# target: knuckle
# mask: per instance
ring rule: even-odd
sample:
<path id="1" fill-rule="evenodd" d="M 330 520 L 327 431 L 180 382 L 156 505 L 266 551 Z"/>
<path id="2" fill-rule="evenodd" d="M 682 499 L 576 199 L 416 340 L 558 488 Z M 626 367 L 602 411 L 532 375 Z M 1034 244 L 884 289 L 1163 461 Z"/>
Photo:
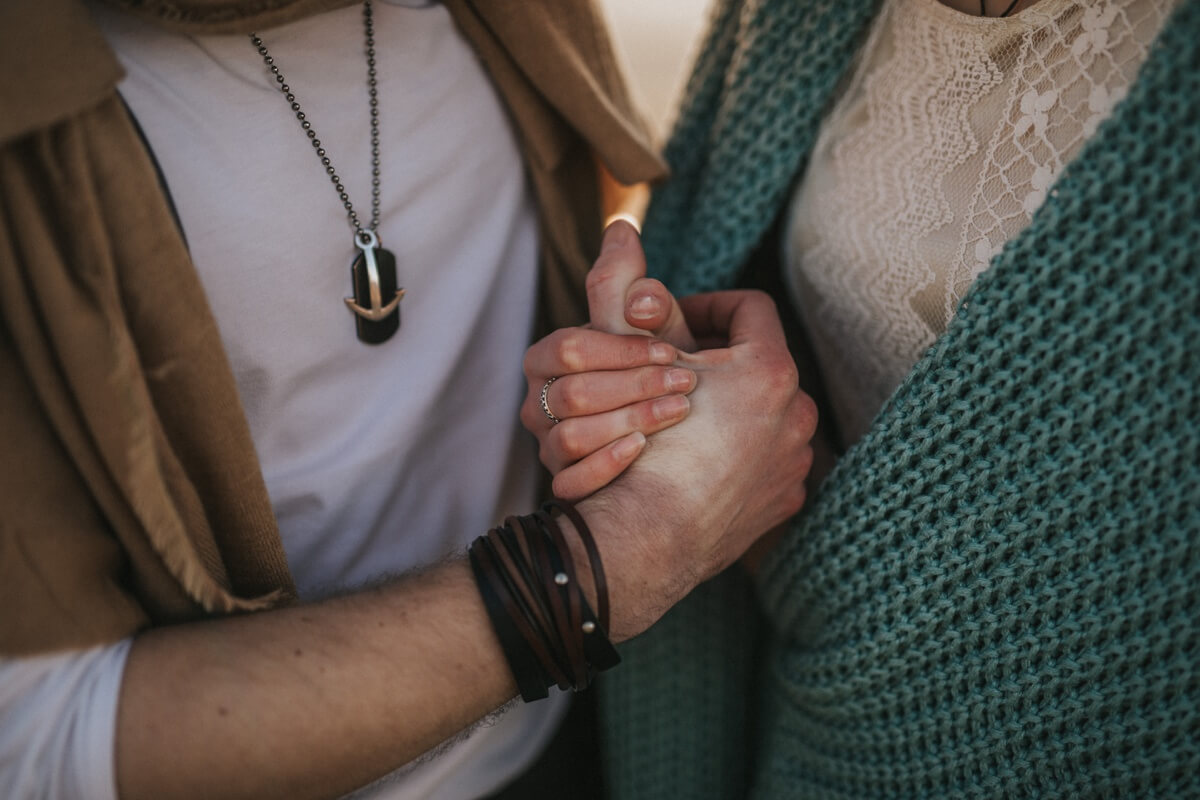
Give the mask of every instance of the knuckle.
<path id="1" fill-rule="evenodd" d="M 562 341 L 573 333 L 574 328 L 562 328 L 554 331 L 535 343 L 527 349 L 523 361 L 523 369 L 531 384 L 538 382 L 544 378 L 538 366 L 539 364 L 557 357 L 557 353 Z"/>
<path id="2" fill-rule="evenodd" d="M 764 291 L 757 289 L 742 289 L 737 291 L 741 296 L 743 302 L 750 303 L 756 307 L 761 306 L 774 308 L 774 302 L 770 295 Z"/>
<path id="3" fill-rule="evenodd" d="M 772 397 L 789 400 L 798 391 L 798 371 L 790 356 L 783 354 L 782 356 L 770 357 L 766 358 L 763 365 L 765 373 L 764 380 L 764 389 Z"/>
<path id="4" fill-rule="evenodd" d="M 531 402 L 527 399 L 522 405 L 519 414 L 520 421 L 525 428 L 534 431 L 537 421 L 532 408 Z"/>
<path id="5" fill-rule="evenodd" d="M 544 340 L 527 349 L 522 362 L 522 367 L 523 373 L 528 381 L 532 383 L 535 379 L 533 373 L 538 349 L 545 346 L 548 343 Z"/>
<path id="6" fill-rule="evenodd" d="M 786 417 L 782 429 L 779 433 L 779 444 L 784 450 L 789 455 L 805 444 L 807 443 L 800 425 L 796 424 L 794 420 Z"/>
<path id="7" fill-rule="evenodd" d="M 632 406 L 627 409 L 626 422 L 626 427 L 631 430 L 637 430 L 646 433 L 654 430 L 659 425 L 654 410 L 654 401 L 645 401 Z"/>
<path id="8" fill-rule="evenodd" d="M 811 470 L 815 455 L 812 447 L 805 447 L 800 454 L 798 462 L 798 471 L 802 478 L 806 478 Z"/>
<path id="9" fill-rule="evenodd" d="M 606 259 L 602 253 L 596 260 L 585 276 L 585 290 L 589 293 L 606 282 L 608 276 L 605 273 Z"/>
<path id="10" fill-rule="evenodd" d="M 596 472 L 610 475 L 618 473 L 624 466 L 624 462 L 618 454 L 617 449 L 611 446 L 606 446 L 601 452 L 601 457 L 597 459 Z"/>
<path id="11" fill-rule="evenodd" d="M 582 382 L 573 378 L 565 378 L 555 382 L 557 388 L 555 392 L 556 396 L 551 406 L 556 416 L 562 418 L 581 415 L 586 412 L 588 392 L 582 386 Z"/>
<path id="12" fill-rule="evenodd" d="M 552 448 L 556 452 L 569 461 L 575 461 L 587 455 L 582 438 L 574 425 L 569 424 L 569 421 L 565 421 L 553 427 L 547 437 Z"/>
<path id="13" fill-rule="evenodd" d="M 797 424 L 790 426 L 793 431 L 795 446 L 799 448 L 809 448 L 813 439 L 814 429 L 808 417 L 802 417 Z"/>
<path id="14" fill-rule="evenodd" d="M 799 387 L 799 370 L 794 360 L 788 351 L 785 349 L 779 353 L 775 359 L 774 370 L 793 392 L 797 391 Z"/>
<path id="15" fill-rule="evenodd" d="M 564 372 L 568 373 L 582 371 L 584 362 L 585 350 L 581 334 L 576 331 L 571 331 L 560 338 L 556 343 L 554 353 Z"/>
<path id="16" fill-rule="evenodd" d="M 803 481 L 796 481 L 785 499 L 788 517 L 801 510 L 805 503 L 807 498 L 807 491 Z"/>
<path id="17" fill-rule="evenodd" d="M 552 493 L 556 497 L 569 500 L 577 499 L 578 495 L 575 483 L 571 478 L 569 472 L 563 471 L 554 477 L 551 484 Z"/>
<path id="18" fill-rule="evenodd" d="M 797 414 L 799 418 L 798 426 L 801 430 L 806 441 L 811 439 L 815 434 L 819 421 L 819 409 L 812 397 L 806 393 L 801 391 L 797 397 Z"/>
<path id="19" fill-rule="evenodd" d="M 542 450 L 548 457 L 555 457 L 563 452 L 562 444 L 563 428 L 563 424 L 561 423 L 550 428 L 542 439 L 543 443 Z"/>
<path id="20" fill-rule="evenodd" d="M 652 397 L 667 392 L 665 379 L 666 369 L 647 368 L 639 371 L 634 382 L 635 387 L 639 397 Z"/>
<path id="21" fill-rule="evenodd" d="M 608 252 L 599 256 L 585 278 L 585 290 L 589 295 L 604 290 L 606 286 L 619 276 L 619 259 Z"/>
<path id="22" fill-rule="evenodd" d="M 802 425 L 789 420 L 779 437 L 779 445 L 785 450 L 788 465 L 797 464 L 802 451 L 809 448 L 811 437 Z"/>

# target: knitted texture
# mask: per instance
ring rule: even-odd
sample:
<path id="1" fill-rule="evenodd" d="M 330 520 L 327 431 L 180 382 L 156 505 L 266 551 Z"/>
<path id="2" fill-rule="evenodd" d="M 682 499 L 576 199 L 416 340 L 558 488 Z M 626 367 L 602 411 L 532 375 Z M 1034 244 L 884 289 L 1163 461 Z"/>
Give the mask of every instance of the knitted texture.
<path id="1" fill-rule="evenodd" d="M 671 278 L 672 288 L 681 295 L 728 287 L 731 273 L 773 220 L 789 189 L 789 181 L 774 180 L 775 176 L 792 176 L 811 148 L 832 86 L 846 68 L 876 3 L 862 0 L 761 0 L 757 2 L 726 2 L 718 5 L 703 52 L 687 88 L 680 118 L 664 153 L 673 173 L 672 180 L 656 194 L 645 223 L 647 264 L 652 275 Z M 751 183 L 758 191 L 744 191 Z"/>
<path id="2" fill-rule="evenodd" d="M 771 223 L 776 207 L 784 201 L 790 180 L 814 140 L 827 94 L 852 59 L 856 39 L 869 21 L 874 2 L 826 0 L 804 4 L 791 0 L 766 0 L 760 3 L 718 2 L 674 131 L 664 153 L 672 168 L 672 179 L 656 192 L 646 221 L 644 242 L 649 272 L 664 278 L 678 294 L 728 287 L 745 255 Z M 615 798 L 676 798 L 725 800 L 743 793 L 751 756 L 748 697 L 754 691 L 757 620 L 746 581 L 728 574 L 699 588 L 658 622 L 651 632 L 621 646 L 622 666 L 599 677 L 604 759 L 610 793 Z M 780 107 L 799 115 L 780 121 Z"/>
<path id="3" fill-rule="evenodd" d="M 758 742 L 748 755 L 730 747 L 729 759 L 752 758 L 751 792 L 757 797 L 1200 796 L 1200 357 L 1200 109 L 1200 2 L 1187 0 L 1168 23 L 1129 95 L 1065 171 L 1026 231 L 1009 243 L 968 293 L 948 329 L 891 398 L 864 439 L 844 457 L 765 567 L 759 581 L 763 604 L 774 629 Z M 724 657 L 738 642 L 691 649 L 683 632 L 713 625 L 714 602 L 688 599 L 670 614 L 664 647 L 657 627 L 631 644 L 638 653 L 606 718 L 609 736 L 623 737 L 610 757 L 627 759 L 641 747 L 639 721 L 654 719 L 655 758 L 611 769 L 617 797 L 730 797 L 671 784 L 695 768 L 711 773 L 712 750 L 690 751 L 696 739 L 730 744 L 737 731 L 697 728 L 728 700 L 675 693 L 671 677 L 700 669 L 730 693 L 744 691 L 744 670 Z M 782 200 L 805 154 L 786 172 L 748 171 L 693 154 L 711 130 L 740 128 L 719 103 L 706 126 L 685 114 L 679 130 L 696 141 L 677 143 L 684 185 L 699 171 L 724 176 L 719 202 L 735 209 L 767 194 Z M 660 272 L 674 288 L 730 285 L 757 234 L 668 263 Z M 672 200 L 683 215 L 657 211 L 646 233 L 660 255 L 716 213 L 706 196 Z M 739 28 L 784 26 L 767 2 L 742 11 Z M 737 82 L 735 63 L 732 76 L 697 75 L 691 88 Z M 861 29 L 856 11 L 843 7 L 842 27 Z M 833 86 L 837 76 L 786 78 Z M 773 114 L 808 113 L 783 104 Z"/>
<path id="4" fill-rule="evenodd" d="M 651 633 L 620 646 L 621 667 L 598 676 L 605 782 L 613 798 L 734 798 L 743 794 L 748 780 L 749 734 L 753 728 L 746 696 L 752 691 L 756 657 L 760 652 L 759 630 L 763 627 L 745 574 L 732 570 L 694 591 L 683 603 L 658 622 Z"/>

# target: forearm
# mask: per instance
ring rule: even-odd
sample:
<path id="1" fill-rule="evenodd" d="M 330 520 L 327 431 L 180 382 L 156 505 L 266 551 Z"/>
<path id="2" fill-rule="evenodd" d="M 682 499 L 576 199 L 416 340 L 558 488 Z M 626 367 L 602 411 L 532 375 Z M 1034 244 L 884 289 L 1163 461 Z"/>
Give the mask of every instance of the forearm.
<path id="1" fill-rule="evenodd" d="M 117 785 L 121 798 L 221 797 L 226 798 L 333 798 L 375 780 L 446 740 L 516 695 L 517 687 L 465 558 L 461 558 L 389 584 L 316 604 L 149 631 L 135 639 L 125 671 L 118 710 L 116 749 Z M 701 504 L 687 502 L 652 474 L 621 482 L 578 505 L 596 536 L 612 603 L 611 638 L 615 643 L 642 632 L 704 576 L 689 541 L 673 542 L 681 532 L 720 527 Z M 588 603 L 595 609 L 597 596 L 587 556 L 568 519 L 560 519 Z"/>
<path id="2" fill-rule="evenodd" d="M 118 789 L 122 798 L 215 797 L 335 797 L 364 784 L 419 756 L 516 695 L 516 689 L 464 558 L 384 586 L 312 605 L 151 631 L 136 639 L 127 665 L 119 704 L 116 755 Z"/>
<path id="3" fill-rule="evenodd" d="M 386 587 L 320 604 L 150 632 L 136 640 L 127 669 L 118 720 L 117 759 L 118 786 L 125 798 L 191 796 L 299 798 L 335 796 L 360 786 L 423 753 L 515 695 L 517 688 L 464 558 Z M 693 316 L 728 334 L 729 348 L 685 356 L 701 379 L 693 411 L 685 421 L 656 435 L 654 442 L 621 477 L 577 506 L 593 532 L 606 575 L 612 614 L 610 637 L 616 642 L 641 632 L 695 585 L 733 563 L 760 534 L 796 513 L 803 501 L 802 482 L 811 465 L 815 407 L 797 388 L 795 370 L 769 299 L 754 293 L 727 293 L 693 298 Z M 587 601 L 596 609 L 594 588 L 587 584 L 586 558 L 571 544 Z"/>

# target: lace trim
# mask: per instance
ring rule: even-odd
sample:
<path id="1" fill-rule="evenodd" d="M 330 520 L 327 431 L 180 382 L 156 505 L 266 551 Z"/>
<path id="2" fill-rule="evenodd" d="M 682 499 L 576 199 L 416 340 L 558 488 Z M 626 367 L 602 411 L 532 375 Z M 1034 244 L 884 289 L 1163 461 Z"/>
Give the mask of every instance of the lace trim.
<path id="1" fill-rule="evenodd" d="M 806 176 L 794 199 L 787 239 L 787 261 L 794 294 L 813 335 L 843 429 L 855 440 L 923 351 L 943 332 L 964 294 L 1002 246 L 1027 226 L 1063 168 L 1122 98 L 1176 0 L 1045 0 L 1008 19 L 970 17 L 932 0 L 886 0 L 847 87 L 823 125 Z"/>

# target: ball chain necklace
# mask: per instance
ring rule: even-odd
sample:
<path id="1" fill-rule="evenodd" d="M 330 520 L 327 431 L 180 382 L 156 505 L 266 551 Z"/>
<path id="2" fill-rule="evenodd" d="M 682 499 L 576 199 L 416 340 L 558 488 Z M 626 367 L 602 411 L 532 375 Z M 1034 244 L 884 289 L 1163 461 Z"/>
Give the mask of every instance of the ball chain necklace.
<path id="1" fill-rule="evenodd" d="M 385 342 L 398 330 L 400 323 L 399 303 L 406 291 L 398 287 L 395 257 L 391 252 L 381 247 L 376 233 L 380 215 L 380 171 L 378 105 L 372 11 L 371 0 L 365 0 L 363 11 L 371 135 L 372 193 L 372 213 L 369 227 L 363 227 L 339 176 L 315 131 L 263 41 L 254 33 L 250 33 L 250 40 L 275 78 L 278 88 L 289 104 L 339 196 L 354 230 L 354 244 L 360 251 L 351 264 L 353 297 L 344 298 L 345 305 L 355 314 L 357 339 L 369 345 Z"/>

